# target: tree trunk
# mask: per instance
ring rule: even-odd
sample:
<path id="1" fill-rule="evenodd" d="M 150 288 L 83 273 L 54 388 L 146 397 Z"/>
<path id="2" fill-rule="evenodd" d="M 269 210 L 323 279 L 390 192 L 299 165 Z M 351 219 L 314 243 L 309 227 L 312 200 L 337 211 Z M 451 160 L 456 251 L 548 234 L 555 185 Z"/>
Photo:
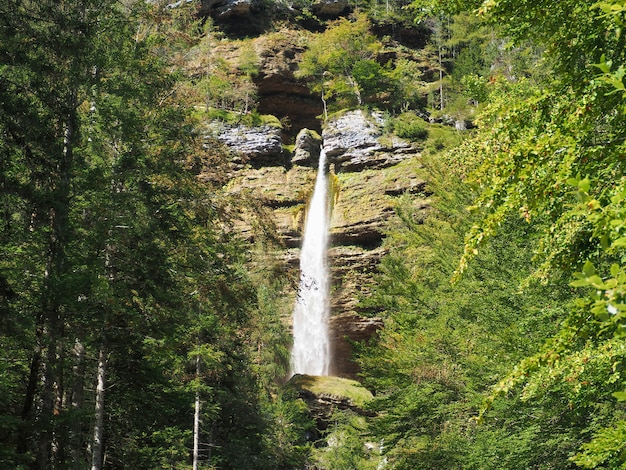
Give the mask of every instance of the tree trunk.
<path id="1" fill-rule="evenodd" d="M 43 348 L 42 341 L 43 332 L 42 317 L 41 314 L 37 320 L 36 329 L 36 333 L 35 346 L 31 360 L 29 376 L 24 396 L 21 415 L 21 427 L 19 432 L 19 436 L 17 444 L 17 454 L 27 454 L 29 447 L 29 421 L 31 421 L 37 389 L 37 384 L 40 378 Z"/>
<path id="2" fill-rule="evenodd" d="M 360 106 L 364 103 L 362 103 L 362 98 L 360 90 L 358 84 L 355 79 L 351 76 L 349 74 L 348 79 L 348 80 L 354 91 L 359 106 Z"/>
<path id="3" fill-rule="evenodd" d="M 73 372 L 74 374 L 74 382 L 72 390 L 71 403 L 72 408 L 78 415 L 82 409 L 84 404 L 85 363 L 85 357 L 86 353 L 85 348 L 77 338 L 74 347 L 75 363 Z M 84 468 L 85 464 L 84 460 L 82 430 L 83 432 L 82 420 L 75 416 L 71 425 L 71 455 L 73 468 L 77 470 Z"/>
<path id="4" fill-rule="evenodd" d="M 50 470 L 55 468 L 51 453 L 54 437 L 55 411 L 58 415 L 57 398 L 60 387 L 57 381 L 57 372 L 63 361 L 58 357 L 58 345 L 62 337 L 63 323 L 61 316 L 62 297 L 65 293 L 59 283 L 65 275 L 69 225 L 70 187 L 73 164 L 73 151 L 77 118 L 76 111 L 76 94 L 67 98 L 71 108 L 65 122 L 63 147 L 57 169 L 57 184 L 51 194 L 52 202 L 49 210 L 50 218 L 50 233 L 48 243 L 48 257 L 44 273 L 44 280 L 42 290 L 42 311 L 43 337 L 47 338 L 43 367 L 43 386 L 41 398 L 41 431 L 39 435 L 37 466 L 40 470 Z"/>
<path id="5" fill-rule="evenodd" d="M 200 392 L 199 387 L 196 391 L 195 398 L 194 414 L 193 437 L 193 470 L 198 470 L 199 458 L 200 425 L 201 423 L 200 417 L 201 409 Z M 196 358 L 196 380 L 200 380 L 201 364 L 201 360 L 199 354 Z"/>
<path id="6" fill-rule="evenodd" d="M 96 399 L 95 404 L 95 419 L 93 431 L 92 452 L 92 459 L 91 470 L 101 470 L 103 465 L 103 450 L 104 428 L 105 398 L 106 381 L 107 351 L 104 339 L 100 348 L 98 360 L 97 373 Z"/>
<path id="7" fill-rule="evenodd" d="M 327 103 L 324 92 L 324 90 L 322 87 L 321 98 L 323 105 L 324 118 L 324 122 L 326 122 L 328 119 Z"/>

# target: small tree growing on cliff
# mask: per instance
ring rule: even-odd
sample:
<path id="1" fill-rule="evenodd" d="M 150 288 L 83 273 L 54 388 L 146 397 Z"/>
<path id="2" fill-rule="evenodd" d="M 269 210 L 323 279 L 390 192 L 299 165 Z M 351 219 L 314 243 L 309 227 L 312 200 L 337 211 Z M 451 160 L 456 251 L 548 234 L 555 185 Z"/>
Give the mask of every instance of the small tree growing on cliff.
<path id="1" fill-rule="evenodd" d="M 300 63 L 299 76 L 312 78 L 312 90 L 320 94 L 324 104 L 331 97 L 335 99 L 339 106 L 362 105 L 366 99 L 375 94 L 380 83 L 384 82 L 384 70 L 375 60 L 377 53 L 382 47 L 379 41 L 370 33 L 368 20 L 364 16 L 360 16 L 354 21 L 341 19 L 323 33 L 312 40 Z"/>

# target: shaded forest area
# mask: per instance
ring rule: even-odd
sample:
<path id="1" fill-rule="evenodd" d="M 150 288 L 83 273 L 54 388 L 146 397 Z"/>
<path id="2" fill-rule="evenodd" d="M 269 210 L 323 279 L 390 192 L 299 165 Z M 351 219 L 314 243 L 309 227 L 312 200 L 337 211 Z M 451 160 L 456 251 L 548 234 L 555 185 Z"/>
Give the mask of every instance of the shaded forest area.
<path id="1" fill-rule="evenodd" d="M 625 92 L 624 1 L 425 0 L 352 4 L 340 20 L 316 18 L 309 3 L 293 5 L 298 14 L 263 18 L 266 30 L 297 29 L 305 50 L 297 74 L 321 100 L 325 114 L 356 107 L 383 110 L 388 130 L 421 146 L 415 165 L 426 171 L 433 205 L 427 218 L 416 212 L 409 193 L 400 197 L 396 209 L 400 222 L 389 230 L 374 293 L 361 301 L 383 317 L 385 327 L 372 342 L 355 345 L 361 383 L 374 394 L 362 414 L 337 410 L 330 426 L 313 440 L 315 425 L 304 402 L 282 383 L 288 374 L 290 337 L 282 318 L 289 306 L 284 293 L 290 282 L 271 262 L 271 238 L 247 247 L 233 229 L 233 219 L 251 203 L 224 191 L 230 172 L 226 150 L 205 133 L 209 121 L 260 122 L 255 84 L 257 58 L 245 39 L 229 37 L 192 2 L 6 0 L 0 9 L 0 467 L 22 469 L 392 469 L 610 469 L 626 467 L 625 302 L 626 191 L 624 174 Z M 217 43 L 242 40 L 237 68 L 212 55 Z M 264 2 L 261 11 L 285 12 L 283 3 Z M 397 31 L 419 31 L 402 45 Z"/>

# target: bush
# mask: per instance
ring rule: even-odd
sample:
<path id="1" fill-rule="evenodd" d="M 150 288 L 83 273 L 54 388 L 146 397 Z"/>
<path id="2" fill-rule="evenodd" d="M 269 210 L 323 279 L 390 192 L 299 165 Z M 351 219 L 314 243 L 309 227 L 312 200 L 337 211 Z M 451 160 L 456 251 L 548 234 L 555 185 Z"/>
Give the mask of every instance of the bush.
<path id="1" fill-rule="evenodd" d="M 412 112 L 408 112 L 402 114 L 393 120 L 392 129 L 398 137 L 414 141 L 425 140 L 428 136 L 427 123 Z"/>

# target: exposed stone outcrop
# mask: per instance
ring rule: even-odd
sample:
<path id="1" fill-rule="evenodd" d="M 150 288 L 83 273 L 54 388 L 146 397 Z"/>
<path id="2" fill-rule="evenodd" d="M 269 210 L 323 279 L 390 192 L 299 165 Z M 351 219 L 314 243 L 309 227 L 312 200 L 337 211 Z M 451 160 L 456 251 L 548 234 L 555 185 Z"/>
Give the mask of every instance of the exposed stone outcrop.
<path id="1" fill-rule="evenodd" d="M 316 172 L 311 168 L 296 166 L 289 170 L 283 167 L 241 168 L 229 184 L 229 191 L 233 193 L 247 193 L 271 210 L 273 222 L 278 236 L 288 248 L 294 248 L 300 246 L 305 205 L 312 192 L 315 180 Z M 236 223 L 236 228 L 241 235 L 251 241 L 254 239 L 255 235 L 250 218 L 246 214 L 242 214 L 242 218 Z M 284 253 L 285 264 L 297 268 L 297 253 Z"/>
<path id="2" fill-rule="evenodd" d="M 317 167 L 322 140 L 320 136 L 314 131 L 304 128 L 297 134 L 295 144 L 295 151 L 291 161 L 294 165 Z"/>
<path id="3" fill-rule="evenodd" d="M 347 12 L 350 8 L 348 0 L 317 0 L 311 5 L 311 9 L 314 14 L 322 17 L 331 18 L 335 18 Z"/>
<path id="4" fill-rule="evenodd" d="M 302 39 L 304 33 L 284 29 L 252 39 L 252 45 L 258 58 L 258 73 L 254 75 L 253 80 L 257 90 L 257 112 L 275 116 L 283 123 L 282 133 L 284 138 L 291 140 L 300 129 L 305 128 L 313 129 L 320 133 L 321 129 L 318 117 L 324 110 L 319 96 L 312 96 L 306 81 L 295 76 L 301 56 L 305 50 Z M 226 62 L 234 71 L 239 66 L 243 47 L 241 42 L 215 41 L 210 54 Z M 249 43 L 245 42 L 245 47 L 249 47 Z"/>
<path id="5" fill-rule="evenodd" d="M 374 248 L 381 243 L 389 221 L 394 215 L 394 197 L 406 192 L 417 194 L 424 189 L 425 182 L 416 175 L 416 164 L 408 159 L 414 156 L 413 152 L 402 156 L 403 163 L 377 170 L 368 169 L 358 172 L 341 173 L 337 175 L 339 189 L 332 215 L 331 226 L 331 235 L 332 243 L 336 245 L 358 245 L 363 247 Z"/>
<path id="6" fill-rule="evenodd" d="M 286 385 L 287 389 L 291 389 L 300 398 L 306 403 L 312 418 L 316 421 L 317 430 L 323 431 L 332 422 L 333 414 L 336 410 L 348 410 L 360 415 L 373 416 L 373 412 L 366 410 L 367 403 L 373 399 L 373 394 L 357 382 L 353 380 L 335 377 L 318 377 L 298 374 L 292 377 Z"/>
<path id="7" fill-rule="evenodd" d="M 285 128 L 285 133 L 291 135 L 303 128 L 314 129 L 320 133 L 321 129 L 318 117 L 323 111 L 322 103 L 318 96 L 312 96 L 305 80 L 296 78 L 295 73 L 298 68 L 299 60 L 305 49 L 297 32 L 286 30 L 280 31 L 254 40 L 255 49 L 260 59 L 259 66 L 259 74 L 254 78 L 258 89 L 258 109 L 261 113 L 274 115 L 291 126 Z"/>
<path id="8" fill-rule="evenodd" d="M 272 4 L 270 9 L 259 0 L 201 0 L 198 16 L 210 16 L 220 24 L 225 23 L 226 29 L 233 25 L 230 21 L 234 18 L 242 19 L 257 20 L 256 24 L 248 24 L 258 29 L 262 30 L 271 17 L 280 17 L 284 19 L 293 19 L 302 14 L 302 7 L 291 2 L 276 2 Z M 325 19 L 333 19 L 348 13 L 351 9 L 348 0 L 316 0 L 310 5 L 310 10 L 315 16 Z M 175 8 L 184 3 L 189 3 L 189 0 L 179 0 L 170 4 L 168 8 Z M 239 33 L 246 34 L 243 30 Z"/>
<path id="9" fill-rule="evenodd" d="M 346 377 L 356 377 L 359 369 L 352 360 L 352 342 L 361 342 L 369 339 L 383 326 L 383 322 L 374 315 L 379 312 L 369 309 L 365 309 L 361 306 L 360 301 L 369 297 L 373 286 L 373 275 L 377 272 L 379 262 L 386 252 L 383 248 L 370 249 L 354 246 L 340 246 L 332 246 L 329 251 L 329 264 L 332 271 L 332 283 L 331 311 L 333 315 L 330 322 L 332 366 L 331 373 Z"/>
<path id="10" fill-rule="evenodd" d="M 250 16 L 257 5 L 256 0 L 202 0 L 199 14 L 202 16 L 211 16 L 217 20 L 224 20 L 233 16 L 242 17 Z"/>
<path id="11" fill-rule="evenodd" d="M 331 353 L 332 361 L 330 374 L 346 377 L 356 377 L 359 371 L 359 369 L 352 359 L 353 348 L 352 343 L 366 341 L 373 337 L 384 325 L 380 318 L 372 317 L 364 317 L 354 313 L 344 313 L 332 317 L 330 323 L 331 339 L 332 349 Z"/>
<path id="12" fill-rule="evenodd" d="M 357 313 L 361 315 L 372 315 L 378 312 L 360 307 L 360 301 L 370 295 L 372 286 L 372 275 L 377 272 L 380 261 L 386 252 L 383 248 L 369 249 L 356 246 L 340 246 L 332 246 L 329 250 L 329 263 L 332 268 L 332 277 L 333 295 L 331 299 L 331 310 L 338 315 L 345 313 Z"/>
<path id="13" fill-rule="evenodd" d="M 214 136 L 218 141 L 230 148 L 233 155 L 232 162 L 237 165 L 242 165 L 246 163 L 257 167 L 262 166 L 283 166 L 285 163 L 282 146 L 281 129 L 278 127 L 270 125 L 264 125 L 253 127 L 243 125 L 217 124 L 213 126 Z"/>
<path id="14" fill-rule="evenodd" d="M 409 143 L 392 135 L 383 136 L 383 120 L 382 113 L 376 112 L 369 114 L 361 110 L 356 110 L 344 113 L 330 120 L 323 132 L 324 147 L 330 162 L 335 164 L 335 172 L 352 171 L 359 171 L 366 168 L 383 168 L 391 166 L 415 155 L 417 150 Z"/>

